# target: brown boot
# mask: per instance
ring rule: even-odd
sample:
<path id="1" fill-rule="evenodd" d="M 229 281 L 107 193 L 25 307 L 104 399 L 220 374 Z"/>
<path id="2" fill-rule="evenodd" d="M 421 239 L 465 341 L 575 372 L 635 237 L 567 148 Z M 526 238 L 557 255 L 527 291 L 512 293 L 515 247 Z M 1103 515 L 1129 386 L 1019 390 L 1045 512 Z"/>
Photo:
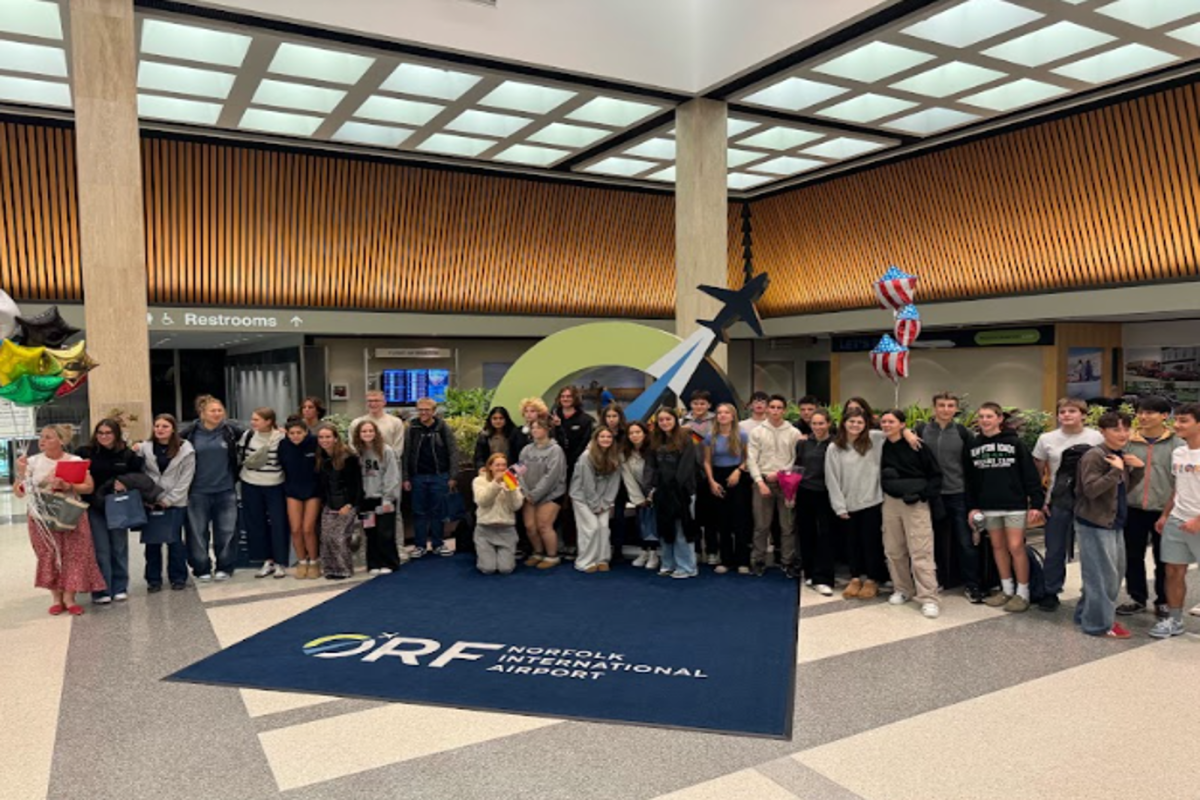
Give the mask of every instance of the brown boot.
<path id="1" fill-rule="evenodd" d="M 870 599 L 876 597 L 878 594 L 878 584 L 873 580 L 868 580 L 864 582 L 861 590 L 858 595 L 859 599 Z"/>
<path id="2" fill-rule="evenodd" d="M 844 599 L 853 599 L 859 597 L 863 586 L 862 581 L 858 578 L 853 578 L 844 590 L 842 595 Z"/>

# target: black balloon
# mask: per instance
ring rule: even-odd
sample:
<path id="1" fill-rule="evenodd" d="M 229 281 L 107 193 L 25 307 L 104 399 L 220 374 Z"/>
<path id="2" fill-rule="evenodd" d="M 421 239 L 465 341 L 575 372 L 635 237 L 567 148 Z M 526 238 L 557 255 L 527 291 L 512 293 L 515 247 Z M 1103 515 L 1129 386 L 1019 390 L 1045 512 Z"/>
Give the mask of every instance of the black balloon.
<path id="1" fill-rule="evenodd" d="M 59 348 L 72 336 L 81 331 L 66 322 L 61 316 L 57 306 L 52 306 L 44 312 L 34 317 L 16 317 L 18 331 L 12 338 L 16 343 L 29 347 L 41 346 Z"/>

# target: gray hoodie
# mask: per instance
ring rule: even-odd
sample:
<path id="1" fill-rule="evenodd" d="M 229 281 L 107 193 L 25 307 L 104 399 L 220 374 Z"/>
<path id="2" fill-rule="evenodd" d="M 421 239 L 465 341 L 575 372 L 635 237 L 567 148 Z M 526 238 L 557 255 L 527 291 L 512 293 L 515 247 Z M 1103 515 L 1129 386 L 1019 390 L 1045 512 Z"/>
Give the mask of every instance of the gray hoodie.
<path id="1" fill-rule="evenodd" d="M 368 499 L 378 499 L 395 505 L 399 503 L 401 492 L 401 474 L 399 458 L 396 451 L 390 445 L 384 444 L 382 462 L 373 450 L 365 450 L 358 454 L 362 468 L 363 482 L 363 498 Z"/>
<path id="2" fill-rule="evenodd" d="M 589 453 L 585 451 L 576 464 L 570 487 L 570 495 L 573 502 L 583 505 L 595 513 L 601 513 L 613 509 L 615 499 L 621 484 L 621 471 L 620 467 L 607 474 L 598 473 L 592 463 Z"/>
<path id="3" fill-rule="evenodd" d="M 532 443 L 523 448 L 519 456 L 519 463 L 525 467 L 525 471 L 520 480 L 520 487 L 525 496 L 535 505 L 552 500 L 559 502 L 566 491 L 566 458 L 564 452 L 557 442 L 551 440 L 546 446 L 542 447 Z"/>
<path id="4" fill-rule="evenodd" d="M 832 443 L 826 451 L 825 478 L 833 510 L 838 515 L 856 512 L 883 503 L 883 496 L 881 484 L 880 466 L 885 436 L 881 431 L 870 430 L 872 447 L 865 455 L 861 455 L 851 446 L 844 450 Z"/>

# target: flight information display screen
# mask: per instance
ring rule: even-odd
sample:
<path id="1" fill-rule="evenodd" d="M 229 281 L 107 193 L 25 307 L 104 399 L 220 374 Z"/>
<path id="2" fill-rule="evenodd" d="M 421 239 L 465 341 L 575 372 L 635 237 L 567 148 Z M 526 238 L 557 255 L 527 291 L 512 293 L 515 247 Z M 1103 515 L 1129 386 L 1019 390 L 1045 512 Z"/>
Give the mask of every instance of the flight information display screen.
<path id="1" fill-rule="evenodd" d="M 381 374 L 381 384 L 387 405 L 414 405 L 421 397 L 429 397 L 439 403 L 444 403 L 450 374 L 449 369 L 384 369 Z"/>

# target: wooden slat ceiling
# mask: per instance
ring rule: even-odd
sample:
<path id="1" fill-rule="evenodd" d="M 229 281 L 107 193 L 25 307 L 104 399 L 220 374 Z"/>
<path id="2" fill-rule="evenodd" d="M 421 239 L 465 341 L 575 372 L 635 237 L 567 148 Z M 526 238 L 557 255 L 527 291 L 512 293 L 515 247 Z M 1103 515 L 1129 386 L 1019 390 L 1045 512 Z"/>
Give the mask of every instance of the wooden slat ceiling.
<path id="1" fill-rule="evenodd" d="M 874 306 L 873 281 L 891 264 L 920 276 L 918 302 L 1192 278 L 1200 275 L 1200 85 L 1193 84 L 881 167 L 753 202 L 755 266 L 772 274 L 772 283 L 760 307 L 766 317 Z"/>

